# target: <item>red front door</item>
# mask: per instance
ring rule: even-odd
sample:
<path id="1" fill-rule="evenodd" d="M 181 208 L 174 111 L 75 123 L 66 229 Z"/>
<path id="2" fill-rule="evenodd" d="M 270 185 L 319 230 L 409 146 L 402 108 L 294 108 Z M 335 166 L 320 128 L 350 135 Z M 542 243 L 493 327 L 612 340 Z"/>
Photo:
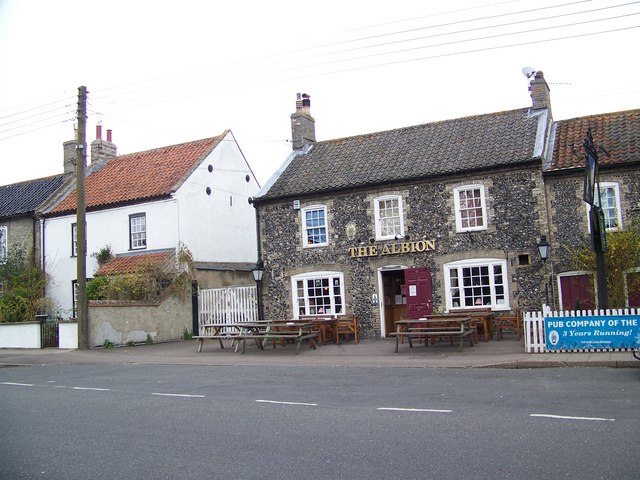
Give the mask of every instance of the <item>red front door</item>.
<path id="1" fill-rule="evenodd" d="M 560 283 L 562 294 L 562 306 L 563 310 L 595 310 L 595 295 L 593 279 L 593 275 L 582 274 L 578 275 L 564 276 L 560 277 Z"/>
<path id="2" fill-rule="evenodd" d="M 410 319 L 416 319 L 432 314 L 433 307 L 432 304 L 432 282 L 430 269 L 424 268 L 404 269 L 405 278 L 406 300 L 407 313 Z"/>

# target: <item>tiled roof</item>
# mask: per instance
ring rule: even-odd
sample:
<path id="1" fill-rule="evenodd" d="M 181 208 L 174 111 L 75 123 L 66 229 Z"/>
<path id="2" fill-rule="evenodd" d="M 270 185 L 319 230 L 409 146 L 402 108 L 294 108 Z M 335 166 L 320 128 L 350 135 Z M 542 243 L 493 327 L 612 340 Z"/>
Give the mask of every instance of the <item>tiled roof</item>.
<path id="1" fill-rule="evenodd" d="M 61 174 L 52 176 L 8 185 L 0 186 L 0 217 L 9 217 L 30 214 L 56 190 L 61 186 L 65 177 Z"/>
<path id="2" fill-rule="evenodd" d="M 464 171 L 519 163 L 533 159 L 539 117 L 528 116 L 529 108 L 509 111 L 436 122 L 410 127 L 315 143 L 308 153 L 296 156 L 264 195 L 259 199 L 267 199 L 324 192 L 449 174 Z"/>
<path id="3" fill-rule="evenodd" d="M 553 147 L 553 156 L 550 170 L 558 170 L 584 167 L 584 155 L 583 142 L 590 127 L 596 148 L 602 145 L 611 156 L 599 151 L 599 165 L 605 165 L 621 164 L 640 161 L 640 109 L 626 111 L 594 115 L 564 120 L 557 122 Z M 579 156 L 574 155 L 571 147 Z"/>
<path id="4" fill-rule="evenodd" d="M 103 276 L 129 274 L 137 272 L 142 266 L 152 266 L 161 265 L 168 261 L 174 254 L 173 250 L 168 252 L 151 253 L 136 255 L 132 255 L 117 257 L 113 259 L 104 265 L 95 272 L 94 276 Z"/>
<path id="5" fill-rule="evenodd" d="M 109 161 L 105 165 L 90 172 L 86 179 L 85 187 L 86 209 L 96 209 L 165 197 L 172 194 L 224 137 L 226 131 L 221 136 L 119 156 Z M 55 214 L 75 211 L 76 203 L 76 193 L 74 189 L 51 213 Z"/>

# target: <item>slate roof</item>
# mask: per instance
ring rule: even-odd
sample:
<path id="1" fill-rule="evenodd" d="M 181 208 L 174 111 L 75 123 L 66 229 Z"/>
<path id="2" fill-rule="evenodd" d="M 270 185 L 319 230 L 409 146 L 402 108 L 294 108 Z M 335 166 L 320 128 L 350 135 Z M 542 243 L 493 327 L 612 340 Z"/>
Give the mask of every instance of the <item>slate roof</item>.
<path id="1" fill-rule="evenodd" d="M 118 275 L 136 273 L 141 266 L 153 266 L 166 264 L 174 254 L 173 250 L 164 252 L 149 253 L 137 255 L 132 255 L 117 257 L 113 259 L 104 265 L 95 272 L 94 276 Z"/>
<path id="2" fill-rule="evenodd" d="M 552 159 L 550 170 L 555 171 L 574 168 L 585 168 L 583 142 L 590 127 L 596 148 L 602 144 L 610 156 L 599 151 L 599 165 L 604 166 L 616 164 L 622 164 L 640 161 L 640 109 L 594 115 L 559 121 L 556 123 Z M 578 157 L 572 153 L 572 145 L 574 150 L 580 157 Z"/>
<path id="3" fill-rule="evenodd" d="M 61 174 L 7 185 L 0 186 L 0 218 L 7 217 L 23 216 L 32 214 L 42 202 L 43 202 L 61 186 L 64 180 L 64 175 Z"/>
<path id="4" fill-rule="evenodd" d="M 296 155 L 269 189 L 256 200 L 270 199 L 348 189 L 392 182 L 399 182 L 451 174 L 459 172 L 522 163 L 533 159 L 539 118 L 528 116 L 529 108 L 521 109 L 454 119 L 334 140 L 316 142 L 309 152 Z"/>
<path id="5" fill-rule="evenodd" d="M 227 131 L 220 136 L 119 156 L 109 161 L 103 166 L 88 174 L 85 185 L 86 210 L 95 210 L 167 197 L 177 190 L 183 182 L 219 143 L 226 136 Z M 76 194 L 75 189 L 50 212 L 54 214 L 61 214 L 75 211 L 76 203 Z"/>

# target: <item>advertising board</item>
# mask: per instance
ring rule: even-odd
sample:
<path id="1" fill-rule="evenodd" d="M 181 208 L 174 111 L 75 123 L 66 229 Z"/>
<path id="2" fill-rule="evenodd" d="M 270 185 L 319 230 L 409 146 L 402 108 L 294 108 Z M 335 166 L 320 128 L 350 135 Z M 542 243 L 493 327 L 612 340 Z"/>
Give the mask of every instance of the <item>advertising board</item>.
<path id="1" fill-rule="evenodd" d="M 547 350 L 598 349 L 605 349 L 638 348 L 640 344 L 640 315 L 614 315 L 616 316 L 545 317 L 545 326 L 546 346 Z"/>

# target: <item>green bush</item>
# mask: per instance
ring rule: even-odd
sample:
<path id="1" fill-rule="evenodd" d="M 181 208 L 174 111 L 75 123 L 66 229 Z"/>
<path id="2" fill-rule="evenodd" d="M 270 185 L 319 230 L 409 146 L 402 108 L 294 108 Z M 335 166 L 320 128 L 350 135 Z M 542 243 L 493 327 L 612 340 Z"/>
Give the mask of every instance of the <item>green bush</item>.
<path id="1" fill-rule="evenodd" d="M 35 320 L 35 315 L 53 309 L 50 300 L 44 297 L 44 290 L 46 282 L 46 276 L 35 264 L 33 253 L 27 254 L 24 249 L 16 247 L 10 251 L 6 262 L 0 265 L 0 282 L 3 286 L 3 294 L 0 298 L 0 321 L 7 322 L 18 322 Z"/>
<path id="2" fill-rule="evenodd" d="M 109 281 L 107 277 L 95 277 L 88 282 L 86 287 L 87 297 L 88 300 L 101 300 L 106 298 L 106 294 L 105 294 Z"/>
<path id="3" fill-rule="evenodd" d="M 30 304 L 29 300 L 13 292 L 9 292 L 0 297 L 0 320 L 4 322 L 18 322 L 27 321 L 34 318 L 29 317 Z"/>

